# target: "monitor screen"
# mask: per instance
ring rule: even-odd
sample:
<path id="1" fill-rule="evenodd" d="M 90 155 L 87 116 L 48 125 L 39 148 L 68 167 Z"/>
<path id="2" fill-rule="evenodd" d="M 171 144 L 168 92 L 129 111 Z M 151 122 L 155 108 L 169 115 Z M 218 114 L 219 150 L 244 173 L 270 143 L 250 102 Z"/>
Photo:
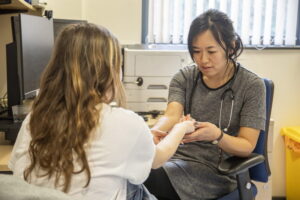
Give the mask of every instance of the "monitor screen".
<path id="1" fill-rule="evenodd" d="M 25 98 L 29 98 L 34 97 L 39 86 L 39 82 L 40 76 L 45 67 L 49 61 L 54 41 L 53 34 L 53 23 L 52 19 L 47 18 L 22 14 L 20 16 L 21 34 L 21 38 L 23 69 L 23 89 Z"/>
<path id="2" fill-rule="evenodd" d="M 53 32 L 53 20 L 42 17 L 23 14 L 18 15 L 20 16 L 12 16 L 12 26 L 13 42 L 6 46 L 7 64 L 7 83 L 8 105 L 9 106 L 21 104 L 24 99 L 35 97 L 39 86 L 40 77 L 50 58 L 54 41 Z"/>
<path id="3" fill-rule="evenodd" d="M 87 21 L 85 20 L 79 20 L 63 19 L 53 19 L 53 27 L 54 35 L 54 39 L 56 39 L 58 35 L 62 30 L 65 27 L 70 24 L 76 24 L 83 23 L 87 23 Z"/>

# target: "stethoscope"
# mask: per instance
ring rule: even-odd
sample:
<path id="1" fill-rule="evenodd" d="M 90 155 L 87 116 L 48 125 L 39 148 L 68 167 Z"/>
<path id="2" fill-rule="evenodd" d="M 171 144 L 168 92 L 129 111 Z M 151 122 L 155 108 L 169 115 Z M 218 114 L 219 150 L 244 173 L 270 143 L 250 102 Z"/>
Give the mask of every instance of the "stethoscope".
<path id="1" fill-rule="evenodd" d="M 235 71 L 233 77 L 230 81 L 229 86 L 227 89 L 225 89 L 221 96 L 220 101 L 220 107 L 218 124 L 219 128 L 225 132 L 228 132 L 228 130 L 231 124 L 232 116 L 234 107 L 235 97 L 234 90 L 232 89 L 232 85 L 234 84 L 239 66 L 239 65 L 234 64 Z M 221 124 L 222 119 L 223 103 L 227 94 L 228 96 L 229 94 L 231 101 L 230 113 L 228 123 L 226 127 L 222 129 Z M 191 112 L 192 99 L 199 79 L 201 78 L 201 72 L 199 71 L 194 81 L 191 92 L 188 104 L 186 107 L 187 107 L 187 111 L 186 109 L 185 114 L 190 114 Z M 180 72 L 185 76 L 182 71 Z"/>

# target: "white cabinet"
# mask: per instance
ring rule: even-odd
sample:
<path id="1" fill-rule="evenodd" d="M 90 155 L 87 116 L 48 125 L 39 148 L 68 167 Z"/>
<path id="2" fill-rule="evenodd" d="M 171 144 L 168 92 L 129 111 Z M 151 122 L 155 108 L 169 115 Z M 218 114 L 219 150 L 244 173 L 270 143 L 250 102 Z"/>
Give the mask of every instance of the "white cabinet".
<path id="1" fill-rule="evenodd" d="M 162 49 L 158 50 L 152 49 L 134 49 L 124 48 L 124 66 L 123 81 L 127 97 L 127 104 L 128 108 L 136 112 L 140 111 L 145 112 L 153 110 L 157 110 L 164 111 L 166 108 L 168 96 L 169 83 L 173 75 L 179 71 L 179 69 L 191 63 L 191 59 L 187 50 Z M 138 80 L 142 80 L 139 85 Z"/>

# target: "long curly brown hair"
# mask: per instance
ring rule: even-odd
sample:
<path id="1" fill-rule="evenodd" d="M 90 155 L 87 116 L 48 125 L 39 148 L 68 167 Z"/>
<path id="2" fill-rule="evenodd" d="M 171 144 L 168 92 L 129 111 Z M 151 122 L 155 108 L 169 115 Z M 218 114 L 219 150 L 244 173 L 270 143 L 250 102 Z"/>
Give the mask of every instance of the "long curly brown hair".
<path id="1" fill-rule="evenodd" d="M 31 162 L 24 172 L 25 180 L 29 182 L 31 173 L 35 173 L 39 177 L 55 178 L 55 187 L 62 187 L 63 192 L 68 192 L 70 187 L 72 176 L 79 173 L 86 172 L 87 180 L 85 187 L 88 186 L 91 178 L 91 173 L 88 162 L 86 151 L 92 133 L 95 128 L 100 122 L 100 117 L 101 103 L 109 103 L 115 100 L 120 106 L 124 106 L 124 92 L 120 78 L 121 56 L 119 41 L 107 29 L 91 24 L 78 24 L 66 27 L 60 34 L 57 40 L 50 60 L 43 74 L 41 79 L 39 95 L 36 98 L 33 105 L 29 126 L 32 139 L 29 148 L 29 153 Z M 78 165 L 80 170 L 75 171 L 74 164 Z"/>

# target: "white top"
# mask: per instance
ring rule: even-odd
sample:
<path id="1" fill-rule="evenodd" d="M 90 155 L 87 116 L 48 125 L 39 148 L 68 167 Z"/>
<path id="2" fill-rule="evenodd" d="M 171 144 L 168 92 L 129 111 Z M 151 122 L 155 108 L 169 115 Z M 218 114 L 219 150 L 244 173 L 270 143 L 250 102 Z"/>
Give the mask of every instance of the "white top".
<path id="1" fill-rule="evenodd" d="M 87 152 L 87 156 L 91 173 L 91 180 L 88 188 L 82 188 L 86 183 L 86 173 L 81 173 L 73 176 L 69 193 L 75 199 L 101 199 L 105 200 L 116 199 L 120 200 L 126 199 L 127 180 L 133 184 L 142 184 L 146 179 L 150 172 L 155 153 L 155 145 L 150 130 L 142 118 L 133 112 L 122 108 L 112 108 L 104 103 L 101 113 L 100 120 L 100 126 L 97 127 L 91 143 L 91 147 Z M 24 120 L 12 152 L 11 159 L 8 166 L 13 172 L 15 176 L 23 177 L 23 173 L 30 161 L 28 151 L 29 144 L 31 139 L 29 127 L 29 123 L 30 115 Z M 42 186 L 54 188 L 54 179 L 38 178 L 32 173 L 31 183 Z"/>

